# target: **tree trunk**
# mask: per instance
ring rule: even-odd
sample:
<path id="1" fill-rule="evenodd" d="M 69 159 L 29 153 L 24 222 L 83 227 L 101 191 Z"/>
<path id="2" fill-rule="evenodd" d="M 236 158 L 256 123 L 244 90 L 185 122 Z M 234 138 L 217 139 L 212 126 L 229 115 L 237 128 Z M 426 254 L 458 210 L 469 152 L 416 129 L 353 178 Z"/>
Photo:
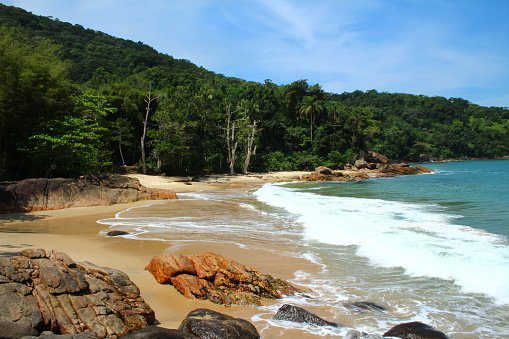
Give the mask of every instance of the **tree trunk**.
<path id="1" fill-rule="evenodd" d="M 158 98 L 152 96 L 151 88 L 150 86 L 149 91 L 147 96 L 144 100 L 146 104 L 146 111 L 145 118 L 143 124 L 143 133 L 141 137 L 141 154 L 142 168 L 143 174 L 146 174 L 146 164 L 145 145 L 146 135 L 148 123 L 148 120 L 151 109 L 151 103 Z"/>
<path id="2" fill-rule="evenodd" d="M 243 174 L 247 174 L 248 173 L 248 169 L 250 162 L 252 156 L 256 154 L 257 145 L 255 143 L 255 139 L 257 131 L 256 124 L 256 120 L 254 120 L 252 126 L 250 126 L 251 128 L 250 134 L 248 136 L 247 142 L 246 155 L 243 168 Z"/>
<path id="3" fill-rule="evenodd" d="M 227 104 L 227 129 L 226 138 L 228 158 L 229 172 L 230 175 L 234 175 L 235 171 L 234 169 L 236 158 L 236 150 L 238 146 L 238 142 L 235 139 L 235 121 L 232 122 L 232 117 L 231 106 Z"/>
<path id="4" fill-rule="evenodd" d="M 122 147 L 121 148 L 122 140 L 120 136 L 119 143 L 119 151 L 121 158 L 123 166 L 123 167 L 127 167 L 126 166 L 123 154 Z"/>

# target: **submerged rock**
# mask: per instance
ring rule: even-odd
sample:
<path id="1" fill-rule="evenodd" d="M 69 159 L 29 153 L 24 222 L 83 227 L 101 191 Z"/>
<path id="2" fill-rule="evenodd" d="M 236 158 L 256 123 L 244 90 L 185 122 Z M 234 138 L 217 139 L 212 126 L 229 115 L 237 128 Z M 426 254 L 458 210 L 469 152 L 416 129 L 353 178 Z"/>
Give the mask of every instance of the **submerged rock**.
<path id="1" fill-rule="evenodd" d="M 397 337 L 405 339 L 446 339 L 448 338 L 445 334 L 426 324 L 419 322 L 407 322 L 409 323 L 404 323 L 394 326 L 390 330 L 383 334 L 384 337 Z"/>
<path id="2" fill-rule="evenodd" d="M 36 336 L 45 331 L 73 335 L 85 332 L 91 332 L 98 338 L 117 337 L 142 328 L 155 321 L 154 311 L 141 298 L 139 290 L 124 273 L 113 269 L 98 267 L 88 263 L 76 263 L 64 253 L 53 251 L 47 252 L 42 249 L 31 249 L 23 251 L 18 255 L 0 257 L 0 338 L 19 338 L 25 336 Z"/>
<path id="3" fill-rule="evenodd" d="M 273 319 L 278 320 L 282 320 L 300 323 L 304 323 L 309 324 L 320 326 L 329 326 L 338 327 L 338 324 L 325 320 L 318 316 L 300 307 L 285 304 L 279 309 Z"/>
<path id="4" fill-rule="evenodd" d="M 346 304 L 345 305 L 345 306 L 353 308 L 360 310 L 366 310 L 380 312 L 386 311 L 386 308 L 382 306 L 372 302 L 364 301 L 360 301 L 362 302 L 354 302 Z"/>
<path id="5" fill-rule="evenodd" d="M 228 338 L 258 339 L 260 337 L 255 327 L 249 322 L 243 319 L 232 317 L 212 310 L 200 308 L 189 313 L 179 327 L 179 330 L 193 335 L 199 338 L 206 339 L 223 338 L 227 339 Z"/>
<path id="6" fill-rule="evenodd" d="M 72 207 L 101 206 L 145 200 L 156 199 L 177 199 L 175 192 L 167 190 L 147 188 L 139 183 L 139 179 L 119 175 L 93 176 L 89 175 L 76 178 L 49 178 L 27 179 L 15 182 L 0 182 L 0 213 L 39 211 L 52 210 Z"/>
<path id="7" fill-rule="evenodd" d="M 200 255 L 188 256 L 176 254 L 165 254 L 154 257 L 146 268 L 159 283 L 170 283 L 181 293 L 188 298 L 209 300 L 215 303 L 222 304 L 260 305 L 261 298 L 278 299 L 285 295 L 292 295 L 301 291 L 285 281 L 263 274 L 252 268 L 244 265 L 215 253 L 205 253 Z"/>
<path id="8" fill-rule="evenodd" d="M 105 234 L 108 236 L 113 237 L 118 236 L 130 234 L 129 233 L 125 231 L 115 230 L 111 230 L 113 231 L 109 231 Z"/>
<path id="9" fill-rule="evenodd" d="M 382 339 L 384 338 L 380 335 L 376 334 L 370 334 L 362 332 L 355 330 L 349 330 L 346 334 L 343 339 Z"/>

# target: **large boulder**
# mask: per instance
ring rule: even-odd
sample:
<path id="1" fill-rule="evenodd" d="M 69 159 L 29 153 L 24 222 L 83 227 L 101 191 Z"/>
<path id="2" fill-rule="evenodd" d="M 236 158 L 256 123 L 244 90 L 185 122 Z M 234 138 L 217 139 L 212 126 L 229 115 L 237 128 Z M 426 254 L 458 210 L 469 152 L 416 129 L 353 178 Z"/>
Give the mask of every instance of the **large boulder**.
<path id="1" fill-rule="evenodd" d="M 212 310 L 200 308 L 190 312 L 179 327 L 180 331 L 190 334 L 202 339 L 234 339 L 238 338 L 249 339 L 258 339 L 260 337 L 255 327 L 249 322 L 243 319 L 232 317 Z"/>
<path id="2" fill-rule="evenodd" d="M 215 253 L 205 253 L 199 255 L 187 256 L 176 254 L 164 254 L 153 258 L 146 268 L 159 283 L 168 283 L 173 285 L 180 293 L 189 298 L 205 299 L 220 304 L 260 305 L 261 298 L 277 299 L 285 295 L 292 295 L 301 291 L 288 283 L 268 275 L 262 274 L 253 268 L 244 265 Z"/>
<path id="3" fill-rule="evenodd" d="M 333 173 L 333 171 L 329 168 L 325 166 L 320 166 L 315 169 L 315 173 L 325 175 L 332 175 Z"/>
<path id="4" fill-rule="evenodd" d="M 325 320 L 318 316 L 300 307 L 299 307 L 286 304 L 280 307 L 273 319 L 309 324 L 320 326 L 330 326 L 337 327 L 338 324 Z"/>
<path id="5" fill-rule="evenodd" d="M 118 337 L 151 324 L 155 321 L 154 311 L 141 298 L 139 290 L 124 273 L 113 269 L 98 267 L 88 263 L 76 263 L 64 253 L 53 251 L 47 252 L 42 249 L 31 249 L 23 251 L 18 255 L 0 257 L 0 338 L 19 338 L 25 336 L 36 336 L 45 331 L 51 331 L 55 333 L 72 335 L 84 332 L 93 332 L 95 337 L 103 338 Z"/>
<path id="6" fill-rule="evenodd" d="M 426 324 L 419 322 L 410 322 L 397 325 L 393 327 L 388 331 L 383 334 L 384 337 L 396 337 L 406 339 L 446 339 L 448 338 L 445 334 Z"/>
<path id="7" fill-rule="evenodd" d="M 368 163 L 365 159 L 359 159 L 355 161 L 354 166 L 358 169 L 364 169 L 368 168 L 369 164 Z"/>
<path id="8" fill-rule="evenodd" d="M 371 155 L 371 159 L 375 162 L 382 164 L 389 164 L 390 162 L 389 158 L 381 154 L 376 152 L 372 152 Z"/>
<path id="9" fill-rule="evenodd" d="M 23 212 L 52 210 L 73 207 L 100 206 L 131 202 L 142 200 L 176 199 L 176 195 L 173 191 L 147 188 L 140 184 L 139 179 L 118 175 L 94 176 L 89 175 L 77 178 L 27 179 L 15 182 L 0 182 L 0 213 L 15 212 Z"/>

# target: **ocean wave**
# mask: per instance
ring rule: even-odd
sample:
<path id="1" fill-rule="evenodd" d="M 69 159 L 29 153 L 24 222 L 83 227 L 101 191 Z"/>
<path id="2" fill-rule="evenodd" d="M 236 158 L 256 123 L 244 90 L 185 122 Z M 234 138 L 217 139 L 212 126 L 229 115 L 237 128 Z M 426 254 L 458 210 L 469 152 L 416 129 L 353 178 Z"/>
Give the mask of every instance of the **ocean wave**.
<path id="1" fill-rule="evenodd" d="M 281 208 L 296 216 L 298 222 L 304 226 L 304 239 L 342 246 L 355 246 L 357 255 L 368 258 L 372 265 L 384 267 L 402 267 L 407 275 L 433 277 L 453 281 L 465 292 L 482 293 L 491 297 L 499 304 L 509 304 L 509 248 L 505 238 L 480 230 L 454 223 L 458 215 L 451 215 L 435 205 L 408 203 L 377 199 L 325 196 L 308 192 L 296 191 L 277 184 L 266 184 L 254 193 L 258 200 L 267 204 Z"/>

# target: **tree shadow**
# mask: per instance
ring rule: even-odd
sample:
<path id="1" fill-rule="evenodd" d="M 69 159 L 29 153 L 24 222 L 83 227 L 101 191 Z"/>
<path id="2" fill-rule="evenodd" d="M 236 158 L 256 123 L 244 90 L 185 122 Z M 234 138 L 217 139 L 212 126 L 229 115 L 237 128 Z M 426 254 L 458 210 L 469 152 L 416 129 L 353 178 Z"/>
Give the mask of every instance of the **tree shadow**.
<path id="1" fill-rule="evenodd" d="M 0 226 L 4 224 L 12 223 L 16 222 L 33 221 L 41 220 L 47 217 L 47 215 L 38 215 L 27 213 L 8 213 L 4 214 L 0 214 Z"/>

